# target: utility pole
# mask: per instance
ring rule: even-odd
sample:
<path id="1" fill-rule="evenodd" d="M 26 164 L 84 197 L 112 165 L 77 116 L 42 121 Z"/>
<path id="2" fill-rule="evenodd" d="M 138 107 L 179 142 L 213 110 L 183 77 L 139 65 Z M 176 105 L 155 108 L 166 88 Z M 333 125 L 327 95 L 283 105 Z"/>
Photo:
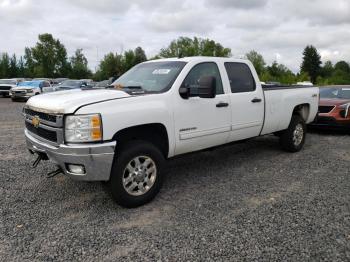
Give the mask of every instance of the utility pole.
<path id="1" fill-rule="evenodd" d="M 99 62 L 99 55 L 98 46 L 96 46 L 96 58 L 95 71 L 96 74 L 97 70 L 100 60 Z"/>

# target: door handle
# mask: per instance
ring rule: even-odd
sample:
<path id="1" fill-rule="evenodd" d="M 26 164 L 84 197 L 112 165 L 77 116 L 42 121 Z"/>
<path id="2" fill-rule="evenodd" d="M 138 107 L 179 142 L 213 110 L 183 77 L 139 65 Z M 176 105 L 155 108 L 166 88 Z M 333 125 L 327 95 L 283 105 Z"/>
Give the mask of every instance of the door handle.
<path id="1" fill-rule="evenodd" d="M 254 99 L 250 101 L 253 103 L 258 103 L 262 101 L 262 99 L 258 98 L 254 98 Z"/>
<path id="2" fill-rule="evenodd" d="M 228 107 L 229 105 L 229 104 L 224 102 L 220 102 L 217 104 L 216 105 L 217 108 Z"/>

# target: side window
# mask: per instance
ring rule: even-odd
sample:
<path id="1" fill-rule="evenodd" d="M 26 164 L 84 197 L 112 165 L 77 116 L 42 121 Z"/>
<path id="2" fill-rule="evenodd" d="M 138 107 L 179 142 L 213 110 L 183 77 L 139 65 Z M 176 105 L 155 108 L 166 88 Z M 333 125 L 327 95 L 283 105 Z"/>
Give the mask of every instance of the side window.
<path id="1" fill-rule="evenodd" d="M 217 95 L 225 93 L 223 91 L 223 87 L 221 78 L 219 70 L 216 64 L 217 63 L 209 62 L 204 62 L 206 63 L 201 63 L 194 66 L 186 77 L 183 83 L 183 85 L 192 89 L 198 88 L 199 79 L 204 76 L 212 76 L 216 78 L 216 93 Z"/>
<path id="2" fill-rule="evenodd" d="M 44 87 L 49 87 L 50 86 L 49 82 L 44 82 Z"/>
<path id="3" fill-rule="evenodd" d="M 224 64 L 227 72 L 230 83 L 232 93 L 249 92 L 255 91 L 256 89 L 256 84 L 250 69 L 247 64 L 241 63 L 233 63 L 229 62 Z"/>

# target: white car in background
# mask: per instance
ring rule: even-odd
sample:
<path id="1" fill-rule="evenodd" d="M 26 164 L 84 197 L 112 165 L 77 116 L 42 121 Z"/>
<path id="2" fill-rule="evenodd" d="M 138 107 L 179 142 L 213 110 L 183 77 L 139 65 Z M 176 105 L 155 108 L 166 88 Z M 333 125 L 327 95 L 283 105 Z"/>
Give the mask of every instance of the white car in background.
<path id="1" fill-rule="evenodd" d="M 300 86 L 314 86 L 312 85 L 314 84 L 309 81 L 303 81 L 301 82 L 297 82 L 297 84 L 295 85 Z"/>
<path id="2" fill-rule="evenodd" d="M 0 95 L 2 95 L 4 97 L 9 96 L 11 88 L 13 88 L 17 86 L 18 82 L 16 79 L 0 79 Z"/>
<path id="3" fill-rule="evenodd" d="M 10 93 L 12 101 L 23 100 L 27 100 L 31 97 L 45 92 L 49 92 L 53 91 L 51 85 L 49 81 L 25 81 L 20 83 L 16 86 L 12 88 L 11 87 Z"/>

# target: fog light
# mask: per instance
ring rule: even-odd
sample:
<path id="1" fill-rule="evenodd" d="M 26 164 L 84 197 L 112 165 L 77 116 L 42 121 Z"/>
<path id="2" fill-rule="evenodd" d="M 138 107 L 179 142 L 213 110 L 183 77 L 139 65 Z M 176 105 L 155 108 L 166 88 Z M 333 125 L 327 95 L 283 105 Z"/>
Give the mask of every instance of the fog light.
<path id="1" fill-rule="evenodd" d="M 69 164 L 67 164 L 67 168 L 68 172 L 78 175 L 84 175 L 86 173 L 85 168 L 83 165 Z"/>

